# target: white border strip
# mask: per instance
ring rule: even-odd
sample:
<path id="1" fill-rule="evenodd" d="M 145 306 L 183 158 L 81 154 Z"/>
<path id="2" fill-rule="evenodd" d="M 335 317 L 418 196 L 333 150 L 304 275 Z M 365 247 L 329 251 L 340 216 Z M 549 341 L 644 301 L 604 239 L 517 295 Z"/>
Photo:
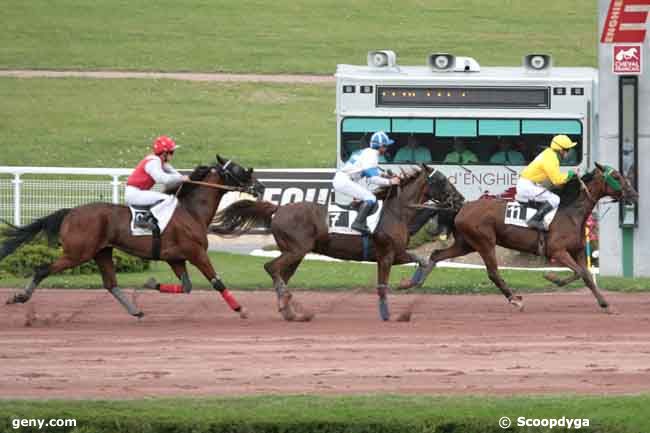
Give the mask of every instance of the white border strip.
<path id="1" fill-rule="evenodd" d="M 550 267 L 528 268 L 504 266 L 500 266 L 499 269 L 523 271 L 536 271 L 549 272 L 570 271 L 570 269 L 563 267 Z M 437 267 L 448 268 L 479 269 L 486 269 L 484 265 L 469 264 L 446 261 L 437 262 Z M 255 249 L 249 253 L 249 255 L 259 257 L 265 257 L 274 258 L 279 256 L 280 252 L 276 250 L 270 250 Z M 312 253 L 310 253 L 305 256 L 305 260 L 313 260 L 337 262 L 345 262 L 345 260 L 338 259 Z M 593 267 L 591 270 L 593 274 L 599 274 L 599 268 Z M 375 265 L 375 262 L 356 262 Z M 415 264 L 409 264 L 403 266 L 415 266 Z"/>

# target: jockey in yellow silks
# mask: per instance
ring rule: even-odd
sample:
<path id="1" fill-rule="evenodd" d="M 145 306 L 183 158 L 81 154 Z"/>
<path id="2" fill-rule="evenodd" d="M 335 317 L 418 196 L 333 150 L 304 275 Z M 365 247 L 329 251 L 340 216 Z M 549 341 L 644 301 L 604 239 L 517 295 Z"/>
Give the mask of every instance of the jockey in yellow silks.
<path id="1" fill-rule="evenodd" d="M 566 174 L 559 171 L 560 160 L 566 158 L 570 149 L 578 143 L 572 141 L 567 135 L 558 135 L 552 138 L 550 146 L 540 153 L 521 173 L 516 188 L 516 200 L 523 202 L 533 201 L 542 203 L 537 212 L 528 222 L 529 227 L 540 230 L 544 228 L 543 219 L 546 214 L 559 206 L 560 200 L 559 196 L 549 191 L 545 185 L 551 184 L 555 186 L 563 185 L 576 174 L 571 170 Z"/>

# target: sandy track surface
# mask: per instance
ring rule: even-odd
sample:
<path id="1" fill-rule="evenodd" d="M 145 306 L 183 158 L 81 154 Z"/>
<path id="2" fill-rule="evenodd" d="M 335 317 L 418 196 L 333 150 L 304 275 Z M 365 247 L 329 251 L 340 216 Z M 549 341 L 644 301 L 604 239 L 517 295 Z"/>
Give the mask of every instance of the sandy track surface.
<path id="1" fill-rule="evenodd" d="M 601 313 L 589 292 L 528 295 L 526 312 L 514 312 L 500 296 L 458 296 L 400 295 L 390 297 L 394 316 L 415 301 L 415 309 L 411 323 L 379 322 L 375 294 L 297 293 L 296 298 L 316 312 L 316 318 L 311 323 L 289 323 L 282 321 L 276 311 L 272 292 L 236 292 L 237 298 L 252 311 L 249 320 L 238 319 L 215 293 L 199 291 L 188 295 L 165 295 L 149 291 L 138 292 L 137 301 L 147 316 L 139 321 L 126 315 L 107 292 L 86 290 L 38 290 L 28 305 L 0 306 L 0 396 L 35 398 L 127 398 L 150 396 L 229 395 L 268 393 L 309 393 L 330 394 L 388 392 L 444 394 L 636 393 L 650 390 L 650 294 L 606 294 L 621 314 L 612 316 Z M 0 289 L 0 300 L 9 296 L 12 290 Z"/>
<path id="2" fill-rule="evenodd" d="M 191 81 L 247 82 L 270 83 L 280 83 L 331 84 L 335 82 L 334 75 L 309 75 L 287 74 L 247 74 L 215 73 L 149 72 L 127 71 L 98 71 L 52 70 L 0 70 L 0 77 L 37 78 L 64 78 L 68 77 L 85 78 L 122 79 L 126 78 L 153 79 L 169 79 Z"/>

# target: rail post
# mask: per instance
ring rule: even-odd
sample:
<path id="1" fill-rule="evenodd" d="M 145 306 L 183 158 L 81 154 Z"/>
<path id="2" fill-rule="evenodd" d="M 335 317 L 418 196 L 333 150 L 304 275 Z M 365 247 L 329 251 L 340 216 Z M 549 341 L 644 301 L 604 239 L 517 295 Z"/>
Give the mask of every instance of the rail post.
<path id="1" fill-rule="evenodd" d="M 12 182 L 14 186 L 14 225 L 19 226 L 21 225 L 21 187 L 22 181 L 19 173 L 15 173 Z"/>

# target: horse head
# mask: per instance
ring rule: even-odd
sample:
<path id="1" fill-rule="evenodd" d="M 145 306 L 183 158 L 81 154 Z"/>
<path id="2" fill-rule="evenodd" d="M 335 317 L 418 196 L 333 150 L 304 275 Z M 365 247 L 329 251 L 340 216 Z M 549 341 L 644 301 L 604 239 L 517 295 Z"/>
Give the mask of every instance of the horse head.
<path id="1" fill-rule="evenodd" d="M 632 186 L 626 177 L 612 167 L 604 165 L 595 162 L 594 179 L 595 179 L 601 182 L 601 186 L 602 196 L 609 196 L 613 198 L 617 201 L 622 200 L 627 203 L 632 204 L 638 202 L 638 193 Z"/>
<path id="2" fill-rule="evenodd" d="M 425 193 L 424 200 L 427 201 L 433 200 L 441 204 L 441 207 L 447 207 L 455 210 L 459 210 L 465 200 L 464 197 L 455 187 L 442 172 L 437 169 L 432 169 L 423 164 L 422 167 L 427 176 L 427 187 Z"/>
<path id="3" fill-rule="evenodd" d="M 226 160 L 221 157 L 222 156 L 216 155 L 217 164 L 214 167 L 224 185 L 245 189 L 247 193 L 253 195 L 258 199 L 262 198 L 265 186 L 253 176 L 253 168 L 246 169 L 232 160 Z"/>

